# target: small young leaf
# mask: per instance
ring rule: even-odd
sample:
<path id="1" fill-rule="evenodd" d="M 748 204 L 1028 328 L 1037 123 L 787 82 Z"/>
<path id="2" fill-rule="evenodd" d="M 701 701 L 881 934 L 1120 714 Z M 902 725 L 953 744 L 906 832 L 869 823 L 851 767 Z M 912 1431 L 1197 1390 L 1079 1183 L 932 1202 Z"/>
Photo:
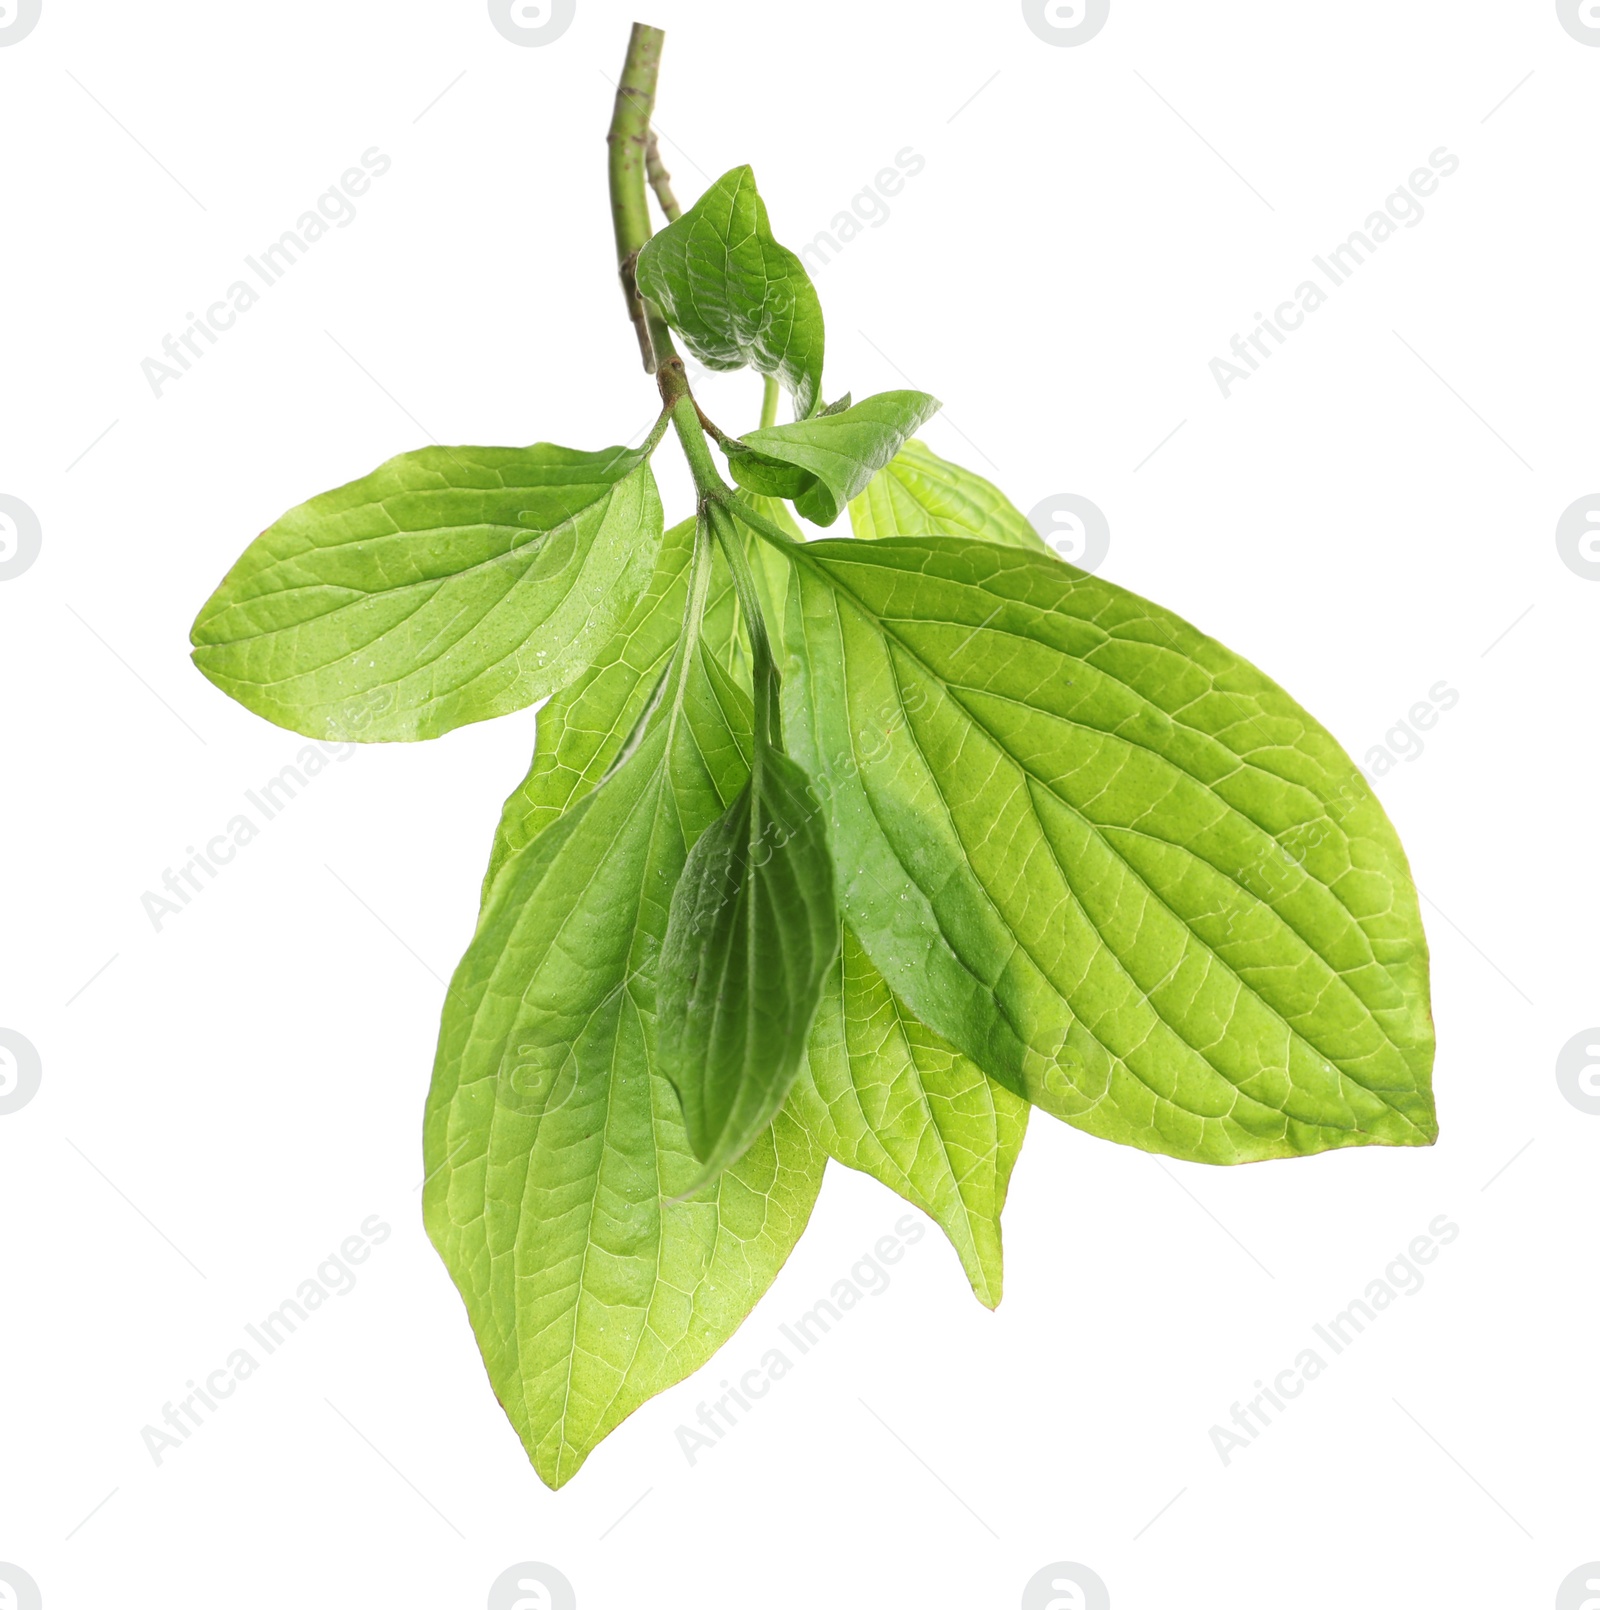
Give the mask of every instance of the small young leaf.
<path id="1" fill-rule="evenodd" d="M 781 750 L 780 688 L 756 581 L 745 549 L 750 532 L 715 502 L 704 511 L 707 540 L 714 538 L 729 568 L 746 632 L 753 690 L 750 780 L 728 811 L 694 844 L 675 890 L 659 965 L 660 1039 L 663 1066 L 680 1095 L 690 1140 L 710 1179 L 745 1150 L 777 1113 L 799 1069 L 820 991 L 838 948 L 838 924 L 833 873 L 822 817 L 802 772 Z"/>
<path id="2" fill-rule="evenodd" d="M 617 448 L 591 454 L 543 444 L 527 448 L 429 448 L 392 459 L 371 474 L 291 510 L 251 544 L 198 616 L 192 631 L 195 664 L 223 691 L 278 725 L 322 740 L 411 741 L 527 707 L 581 672 L 648 580 L 662 533 L 662 511 L 646 453 Z"/>
<path id="3" fill-rule="evenodd" d="M 898 454 L 849 506 L 853 534 L 860 539 L 941 535 L 962 535 L 1045 553 L 1053 551 L 1003 493 L 982 477 L 938 456 L 918 439 L 908 440 Z"/>
<path id="4" fill-rule="evenodd" d="M 695 842 L 674 894 L 658 970 L 662 1066 L 680 1095 L 691 1144 L 709 1179 L 741 1154 L 771 1122 L 796 1079 L 820 993 L 840 942 L 831 868 L 821 814 L 797 765 L 759 740 L 751 779 L 730 809 Z"/>
<path id="5" fill-rule="evenodd" d="M 827 810 L 843 914 L 896 995 L 986 1071 L 1070 1123 L 1103 1137 L 1196 1161 L 1233 1163 L 1362 1144 L 1429 1145 L 1435 1137 L 1426 942 L 1403 850 L 1365 780 L 1329 734 L 1261 673 L 1169 612 L 1057 560 L 963 537 L 811 543 L 787 550 L 800 581 L 790 617 L 786 736 Z"/>
<path id="6" fill-rule="evenodd" d="M 740 486 L 765 495 L 791 498 L 802 515 L 823 527 L 832 524 L 841 512 L 897 454 L 906 440 L 941 406 L 935 399 L 917 391 L 880 393 L 839 413 L 752 431 L 739 440 L 722 443 L 731 473 Z"/>
<path id="7" fill-rule="evenodd" d="M 733 169 L 713 184 L 688 211 L 651 239 L 638 254 L 636 272 L 639 291 L 657 305 L 694 354 L 706 367 L 722 371 L 747 367 L 776 376 L 793 397 L 797 419 L 807 419 L 819 402 L 824 352 L 824 320 L 816 292 L 799 258 L 775 241 L 749 166 Z"/>
<path id="8" fill-rule="evenodd" d="M 912 1016 L 890 990 L 849 929 L 844 928 L 840 958 L 829 975 L 803 1067 L 787 1106 L 838 1162 L 872 1175 L 935 1219 L 948 1236 L 980 1301 L 992 1309 L 1000 1302 L 1002 1284 L 1000 1217 L 1012 1171 L 1024 1140 L 1030 1104 L 990 1078 L 951 1045 Z"/>
<path id="9" fill-rule="evenodd" d="M 746 767 L 734 721 L 750 719 L 748 704 L 696 653 L 633 749 L 612 774 L 503 864 L 445 1005 L 425 1132 L 424 1221 L 462 1294 L 495 1390 L 540 1476 L 554 1488 L 568 1481 L 596 1445 L 639 1405 L 694 1371 L 731 1335 L 777 1274 L 804 1227 L 818 1191 L 826 1157 L 802 1128 L 781 1112 L 748 1151 L 692 1201 L 677 1201 L 702 1174 L 657 1054 L 655 968 L 671 895 L 691 843 L 743 787 Z"/>

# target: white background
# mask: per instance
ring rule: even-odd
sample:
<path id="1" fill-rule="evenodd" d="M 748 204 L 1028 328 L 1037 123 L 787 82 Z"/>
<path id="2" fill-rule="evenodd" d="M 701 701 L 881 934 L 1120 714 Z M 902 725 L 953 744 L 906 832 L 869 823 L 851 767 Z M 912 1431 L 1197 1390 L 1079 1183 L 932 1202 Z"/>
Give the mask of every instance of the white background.
<path id="1" fill-rule="evenodd" d="M 4 209 L 0 488 L 38 513 L 41 557 L 0 589 L 5 834 L 0 1025 L 28 1036 L 44 1063 L 38 1097 L 0 1121 L 0 1555 L 37 1579 L 45 1607 L 476 1606 L 514 1561 L 558 1565 L 583 1607 L 1011 1606 L 1048 1562 L 1091 1564 L 1119 1609 L 1554 1604 L 1559 1583 L 1600 1551 L 1594 1209 L 1600 1122 L 1561 1098 L 1557 1052 L 1596 1020 L 1593 648 L 1600 588 L 1557 556 L 1557 518 L 1599 487 L 1595 183 L 1600 52 L 1568 36 L 1552 4 L 1115 0 L 1105 31 L 1077 49 L 1042 43 L 1014 3 L 655 4 L 646 18 L 670 30 L 658 118 L 682 199 L 734 164 L 753 162 L 780 239 L 803 245 L 908 145 L 927 160 L 890 212 L 815 275 L 829 322 L 828 395 L 919 385 L 946 400 L 930 445 L 999 481 L 1024 510 L 1058 491 L 1092 497 L 1112 525 L 1106 576 L 1174 607 L 1276 676 L 1363 760 L 1441 679 L 1460 701 L 1377 786 L 1411 854 L 1434 952 L 1441 1140 L 1431 1152 L 1372 1150 L 1228 1171 L 1161 1163 L 1036 1116 L 1007 1211 L 1007 1299 L 987 1315 L 936 1234 L 693 1469 L 673 1433 L 906 1211 L 877 1183 L 832 1167 L 810 1230 L 770 1294 L 716 1362 L 627 1421 L 559 1495 L 540 1486 L 490 1393 L 460 1303 L 419 1222 L 420 1122 L 443 983 L 470 934 L 493 822 L 533 743 L 529 713 L 334 764 L 159 933 L 140 901 L 303 747 L 215 692 L 186 660 L 188 622 L 242 547 L 285 508 L 423 442 L 610 444 L 637 435 L 655 409 L 614 279 L 602 144 L 631 10 L 586 0 L 562 39 L 518 49 L 476 4 L 46 0 L 39 28 L 0 55 Z M 350 227 L 334 231 L 158 401 L 139 367 L 373 145 L 393 159 Z M 140 1431 L 375 1213 L 394 1233 L 335 1299 L 158 1468 Z M 1226 1468 L 1207 1435 L 1441 1213 L 1461 1228 L 1426 1277 Z M 1207 365 L 1444 145 L 1460 171 L 1229 401 Z M 708 408 L 732 428 L 752 423 L 759 388 L 738 375 L 706 385 Z"/>

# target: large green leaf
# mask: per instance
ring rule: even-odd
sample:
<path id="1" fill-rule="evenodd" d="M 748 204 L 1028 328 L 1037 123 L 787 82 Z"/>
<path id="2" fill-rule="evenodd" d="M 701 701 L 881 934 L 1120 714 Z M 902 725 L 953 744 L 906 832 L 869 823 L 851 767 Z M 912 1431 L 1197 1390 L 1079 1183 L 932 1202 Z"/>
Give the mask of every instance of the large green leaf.
<path id="1" fill-rule="evenodd" d="M 987 1072 L 1087 1132 L 1183 1158 L 1227 1164 L 1366 1143 L 1420 1145 L 1435 1139 L 1426 945 L 1404 854 L 1375 797 L 1335 740 L 1260 672 L 1168 611 L 1053 559 L 963 537 L 812 543 L 787 550 L 798 574 L 787 632 L 786 737 L 824 800 L 845 917 L 897 996 Z"/>
<path id="2" fill-rule="evenodd" d="M 549 700 L 537 715 L 535 752 L 528 772 L 503 805 L 483 889 L 485 900 L 501 866 L 600 782 L 610 768 L 669 663 L 683 628 L 696 523 L 692 518 L 671 528 L 663 538 L 655 573 L 627 617 L 581 677 Z M 708 633 L 716 602 L 707 605 Z"/>
<path id="3" fill-rule="evenodd" d="M 823 527 L 832 524 L 840 513 L 900 451 L 904 443 L 941 406 L 934 398 L 913 390 L 881 393 L 838 413 L 756 430 L 722 444 L 731 473 L 740 486 L 767 496 L 791 498 L 802 515 Z"/>
<path id="4" fill-rule="evenodd" d="M 637 258 L 638 289 L 657 305 L 694 354 L 708 369 L 729 370 L 748 366 L 763 374 L 775 374 L 792 396 L 797 418 L 809 417 L 820 398 L 825 328 L 817 294 L 799 258 L 775 241 L 749 166 L 734 169 L 713 184 L 688 211 L 647 242 Z"/>
<path id="5" fill-rule="evenodd" d="M 661 507 L 646 453 L 616 448 L 591 454 L 543 444 L 527 448 L 429 448 L 392 459 L 371 474 L 291 510 L 251 544 L 196 619 L 192 633 L 196 665 L 223 691 L 274 723 L 323 740 L 413 741 L 525 707 L 572 680 L 606 639 L 650 577 L 662 531 Z"/>
<path id="6" fill-rule="evenodd" d="M 946 535 L 965 535 L 1044 553 L 1053 552 L 1025 517 L 998 488 L 984 478 L 934 454 L 921 440 L 912 439 L 849 505 L 853 534 L 860 539 Z"/>
<path id="7" fill-rule="evenodd" d="M 496 1393 L 541 1477 L 554 1488 L 569 1480 L 598 1442 L 640 1404 L 696 1369 L 731 1335 L 775 1276 L 805 1226 L 826 1160 L 803 1128 L 784 1115 L 710 1188 L 680 1202 L 701 1172 L 684 1127 L 678 1097 L 659 1068 L 654 974 L 672 892 L 691 844 L 742 789 L 747 774 L 737 726 L 750 718 L 747 700 L 698 652 L 673 682 L 641 737 L 605 780 L 503 863 L 446 1002 L 425 1131 L 427 1228 L 461 1290 Z"/>
<path id="8" fill-rule="evenodd" d="M 875 1177 L 933 1218 L 949 1236 L 978 1298 L 991 1309 L 999 1303 L 1002 1287 L 1000 1215 L 1026 1129 L 1029 1103 L 990 1078 L 948 1042 L 917 1020 L 890 990 L 849 929 L 844 928 L 840 954 L 827 985 L 807 1049 L 806 1064 L 791 1093 L 788 1107 L 835 1159 Z"/>

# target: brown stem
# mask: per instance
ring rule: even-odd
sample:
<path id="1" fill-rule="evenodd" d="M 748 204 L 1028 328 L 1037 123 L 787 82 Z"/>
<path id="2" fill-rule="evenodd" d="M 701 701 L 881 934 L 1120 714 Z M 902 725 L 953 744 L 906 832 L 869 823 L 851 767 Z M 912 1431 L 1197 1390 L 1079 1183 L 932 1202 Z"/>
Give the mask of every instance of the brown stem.
<path id="1" fill-rule="evenodd" d="M 646 150 L 646 170 L 648 181 L 668 222 L 676 221 L 681 215 L 682 210 L 671 187 L 671 177 L 660 157 L 657 132 L 652 128 L 649 133 Z"/>

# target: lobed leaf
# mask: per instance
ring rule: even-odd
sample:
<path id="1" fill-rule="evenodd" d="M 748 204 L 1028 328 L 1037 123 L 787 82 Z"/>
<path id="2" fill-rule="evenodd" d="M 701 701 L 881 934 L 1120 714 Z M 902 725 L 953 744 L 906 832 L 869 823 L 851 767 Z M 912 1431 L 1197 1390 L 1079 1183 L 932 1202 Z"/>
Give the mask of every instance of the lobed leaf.
<path id="1" fill-rule="evenodd" d="M 787 634 L 786 735 L 828 812 L 842 911 L 876 966 L 917 1017 L 1018 1093 L 1092 1134 L 1190 1160 L 1227 1164 L 1367 1143 L 1423 1145 L 1435 1139 L 1426 944 L 1403 850 L 1366 782 L 1334 740 L 1266 676 L 1168 611 L 1053 559 L 963 537 L 812 543 L 788 551 L 797 573 Z"/>
<path id="2" fill-rule="evenodd" d="M 802 1070 L 790 1096 L 789 1109 L 837 1161 L 872 1175 L 939 1223 L 956 1250 L 976 1295 L 987 1307 L 996 1308 L 1002 1295 L 1001 1216 L 1012 1170 L 1023 1146 L 1029 1103 L 989 1077 L 947 1041 L 916 1019 L 890 990 L 848 927 L 843 927 L 840 952 L 826 985 Z"/>
<path id="3" fill-rule="evenodd" d="M 882 393 L 837 413 L 749 432 L 737 441 L 723 442 L 732 476 L 741 487 L 767 496 L 791 498 L 800 514 L 822 526 L 831 525 L 849 502 L 863 492 L 876 474 L 898 454 L 905 442 L 941 406 L 934 398 L 913 390 Z"/>
<path id="4" fill-rule="evenodd" d="M 662 533 L 662 511 L 646 453 L 616 448 L 591 454 L 543 444 L 527 448 L 428 448 L 391 459 L 370 475 L 292 509 L 251 544 L 204 607 L 191 630 L 195 663 L 212 682 L 248 708 L 281 726 L 323 740 L 412 741 L 528 706 L 581 672 L 649 579 Z"/>
<path id="5" fill-rule="evenodd" d="M 800 259 L 776 241 L 749 166 L 733 169 L 712 185 L 689 210 L 655 236 L 639 252 L 636 268 L 638 288 L 657 306 L 699 361 L 715 371 L 748 367 L 777 377 L 793 398 L 797 419 L 809 417 L 820 399 L 825 327 L 818 297 Z"/>

